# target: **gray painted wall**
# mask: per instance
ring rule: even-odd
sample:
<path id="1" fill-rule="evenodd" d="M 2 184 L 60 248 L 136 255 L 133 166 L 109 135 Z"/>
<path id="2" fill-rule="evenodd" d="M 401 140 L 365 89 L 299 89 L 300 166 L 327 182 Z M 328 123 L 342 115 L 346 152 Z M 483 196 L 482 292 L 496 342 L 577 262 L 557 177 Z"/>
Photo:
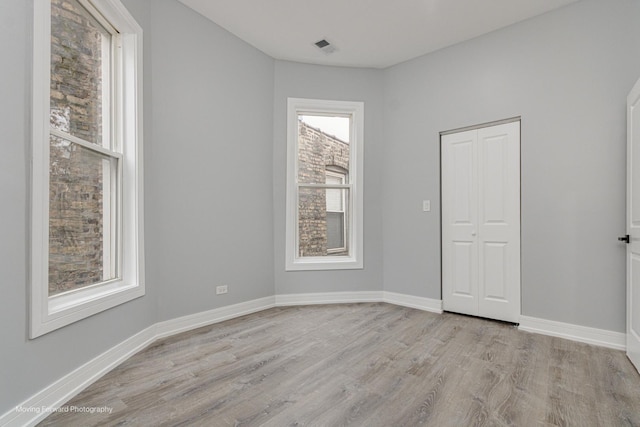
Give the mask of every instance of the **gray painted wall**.
<path id="1" fill-rule="evenodd" d="M 146 296 L 68 326 L 33 340 L 28 339 L 28 305 L 27 300 L 30 173 L 30 109 L 32 34 L 32 2 L 21 0 L 3 0 L 0 4 L 0 57 L 5 58 L 0 69 L 0 94 L 0 114 L 3 132 L 0 142 L 2 153 L 0 160 L 0 264 L 2 296 L 0 300 L 0 403 L 0 415 L 74 369 L 155 322 L 155 289 L 150 285 Z"/>
<path id="2" fill-rule="evenodd" d="M 273 111 L 274 126 L 273 153 L 274 249 L 276 294 L 382 290 L 382 233 L 381 180 L 383 164 L 383 123 L 382 73 L 378 70 L 316 66 L 276 60 L 275 69 L 275 83 Z M 364 193 L 364 270 L 308 271 L 285 272 L 285 216 L 286 182 L 286 119 L 287 101 L 289 97 L 354 101 L 365 102 Z"/>
<path id="3" fill-rule="evenodd" d="M 165 320 L 254 299 L 273 295 L 273 248 L 272 150 L 274 61 L 205 18 L 175 0 L 130 0 L 126 4 L 143 4 L 152 16 L 146 34 L 151 39 L 151 59 L 146 65 L 151 78 L 152 137 L 146 139 L 146 237 L 148 281 L 158 288 L 158 320 Z M 215 295 L 215 286 L 228 284 L 229 294 L 219 296 Z"/>
<path id="4" fill-rule="evenodd" d="M 621 332 L 625 330 L 625 249 L 615 239 L 625 231 L 625 97 L 640 74 L 640 2 L 632 0 L 600 1 L 585 0 L 562 9 L 385 70 L 385 159 L 383 180 L 384 232 L 384 290 L 440 299 L 439 131 L 522 115 L 522 310 L 524 315 Z M 421 213 L 422 199 L 432 199 L 432 213 Z"/>
<path id="5" fill-rule="evenodd" d="M 32 1 L 4 0 L 0 4 L 0 53 L 5 60 L 0 70 L 3 97 L 0 103 L 3 131 L 0 165 L 0 265 L 3 295 L 0 299 L 0 415 L 96 356 L 156 322 L 273 294 L 272 189 L 273 60 L 175 1 L 125 0 L 125 4 L 145 30 L 145 119 L 146 296 L 32 340 L 28 340 L 27 288 L 29 211 L 30 113 Z M 229 295 L 215 297 L 215 284 L 229 284 Z"/>

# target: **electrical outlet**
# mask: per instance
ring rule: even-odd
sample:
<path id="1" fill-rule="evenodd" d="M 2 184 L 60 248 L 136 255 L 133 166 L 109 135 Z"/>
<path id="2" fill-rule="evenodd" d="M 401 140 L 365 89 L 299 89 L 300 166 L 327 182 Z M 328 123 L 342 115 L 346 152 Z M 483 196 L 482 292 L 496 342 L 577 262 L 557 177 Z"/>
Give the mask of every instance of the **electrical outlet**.
<path id="1" fill-rule="evenodd" d="M 216 293 L 217 295 L 224 294 L 228 293 L 228 287 L 227 285 L 223 285 L 221 286 L 217 286 L 216 289 Z"/>

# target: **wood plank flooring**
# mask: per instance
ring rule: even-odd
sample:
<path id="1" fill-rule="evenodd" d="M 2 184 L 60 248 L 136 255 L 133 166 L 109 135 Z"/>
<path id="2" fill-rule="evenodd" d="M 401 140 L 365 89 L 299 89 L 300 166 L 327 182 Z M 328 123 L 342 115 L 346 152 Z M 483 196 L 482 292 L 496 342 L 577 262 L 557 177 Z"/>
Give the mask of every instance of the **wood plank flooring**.
<path id="1" fill-rule="evenodd" d="M 69 402 L 69 407 L 113 407 L 112 414 L 53 413 L 39 425 L 46 426 L 337 426 L 640 426 L 640 376 L 622 352 L 520 331 L 511 325 L 447 313 L 439 315 L 382 303 L 276 308 L 184 333 L 159 341 L 123 363 Z"/>

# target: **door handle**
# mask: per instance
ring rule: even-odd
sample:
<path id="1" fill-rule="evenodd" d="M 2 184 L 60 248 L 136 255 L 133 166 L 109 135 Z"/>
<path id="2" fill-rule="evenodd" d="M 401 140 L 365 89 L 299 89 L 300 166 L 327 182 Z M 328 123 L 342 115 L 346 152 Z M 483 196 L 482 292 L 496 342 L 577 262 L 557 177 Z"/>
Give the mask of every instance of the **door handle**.
<path id="1" fill-rule="evenodd" d="M 627 235 L 620 237 L 618 237 L 618 241 L 627 243 L 628 245 L 630 242 L 630 237 L 627 233 Z"/>

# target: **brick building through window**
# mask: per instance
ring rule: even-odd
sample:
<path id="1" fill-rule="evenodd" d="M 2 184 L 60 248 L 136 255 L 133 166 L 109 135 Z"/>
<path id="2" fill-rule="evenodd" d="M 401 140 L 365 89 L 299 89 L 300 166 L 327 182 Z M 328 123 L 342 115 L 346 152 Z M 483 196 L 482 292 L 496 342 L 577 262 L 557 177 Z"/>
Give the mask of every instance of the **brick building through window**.
<path id="1" fill-rule="evenodd" d="M 348 255 L 348 200 L 348 189 L 320 188 L 302 188 L 300 192 L 298 208 L 299 256 L 303 257 Z M 344 184 L 348 182 L 350 150 L 349 142 L 344 141 L 298 119 L 298 170 L 299 182 L 309 183 Z"/>

